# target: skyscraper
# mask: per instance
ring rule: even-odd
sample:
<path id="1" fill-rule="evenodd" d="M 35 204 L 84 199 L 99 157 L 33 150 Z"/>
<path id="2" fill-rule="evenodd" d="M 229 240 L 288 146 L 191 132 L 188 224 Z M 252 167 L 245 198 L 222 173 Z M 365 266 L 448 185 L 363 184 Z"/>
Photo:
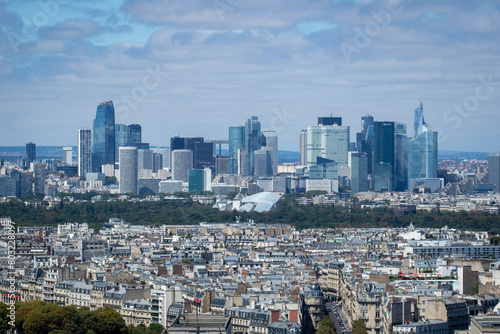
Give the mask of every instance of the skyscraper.
<path id="1" fill-rule="evenodd" d="M 128 126 L 129 130 L 129 139 L 128 144 L 132 146 L 142 143 L 142 129 L 140 125 L 138 124 L 132 124 Z"/>
<path id="2" fill-rule="evenodd" d="M 70 165 L 74 164 L 73 163 L 72 152 L 72 147 L 63 147 L 63 163 Z"/>
<path id="3" fill-rule="evenodd" d="M 78 133 L 78 175 L 81 177 L 85 177 L 86 173 L 92 172 L 92 165 L 91 156 L 92 158 L 91 149 L 91 130 L 79 130 Z"/>
<path id="4" fill-rule="evenodd" d="M 262 132 L 265 141 L 263 149 L 267 150 L 269 152 L 270 156 L 270 161 L 272 169 L 271 170 L 271 174 L 277 174 L 278 164 L 278 136 L 276 131 L 264 131 Z"/>
<path id="5" fill-rule="evenodd" d="M 146 169 L 153 170 L 153 151 L 148 149 L 147 150 L 143 149 L 138 149 L 138 169 Z"/>
<path id="6" fill-rule="evenodd" d="M 356 134 L 356 143 L 357 151 L 367 154 L 368 164 L 368 174 L 372 174 L 372 163 L 373 141 L 374 136 L 373 127 L 374 119 L 371 115 L 361 116 L 361 132 Z"/>
<path id="7" fill-rule="evenodd" d="M 272 175 L 273 171 L 272 172 L 271 151 L 268 150 L 264 148 L 258 150 L 254 151 L 254 175 L 257 176 L 261 177 L 268 176 Z"/>
<path id="8" fill-rule="evenodd" d="M 500 152 L 495 152 L 493 153 L 489 153 L 488 158 L 488 169 L 489 183 L 495 185 L 495 192 L 500 192 Z"/>
<path id="9" fill-rule="evenodd" d="M 257 116 L 253 116 L 247 120 L 245 124 L 245 152 L 247 156 L 247 160 L 246 162 L 247 166 L 247 170 L 248 175 L 254 175 L 254 164 L 255 166 L 254 157 L 254 152 L 261 148 L 262 140 L 261 125 L 259 121 Z"/>
<path id="10" fill-rule="evenodd" d="M 154 148 L 151 150 L 155 153 L 161 154 L 162 158 L 162 168 L 170 168 L 170 164 L 171 150 L 167 148 Z"/>
<path id="11" fill-rule="evenodd" d="M 423 129 L 422 128 L 424 124 L 423 111 L 423 105 L 421 102 L 420 105 L 417 109 L 414 110 L 414 136 L 412 137 L 416 137 L 423 132 Z"/>
<path id="12" fill-rule="evenodd" d="M 372 170 L 373 174 L 373 186 L 375 191 L 393 191 L 393 185 L 394 165 L 395 157 L 395 122 L 374 122 L 373 158 L 373 166 Z"/>
<path id="13" fill-rule="evenodd" d="M 307 163 L 307 131 L 305 130 L 301 130 L 300 135 L 299 142 L 300 140 L 300 164 L 301 166 L 305 166 Z"/>
<path id="14" fill-rule="evenodd" d="M 195 142 L 194 144 L 193 157 L 193 161 L 194 169 L 203 169 L 209 167 L 215 167 L 214 150 L 214 146 L 212 142 Z"/>
<path id="15" fill-rule="evenodd" d="M 245 126 L 230 126 L 229 129 L 229 174 L 238 174 L 238 150 L 245 147 Z"/>
<path id="16" fill-rule="evenodd" d="M 328 159 L 337 162 L 339 166 L 348 166 L 349 136 L 349 126 L 327 125 L 329 126 L 311 126 L 307 127 L 307 166 L 309 167 L 317 164 L 317 158 L 319 157 Z"/>
<path id="17" fill-rule="evenodd" d="M 131 138 L 130 131 L 128 126 L 124 124 L 115 124 L 115 162 L 119 162 L 119 149 L 120 147 L 129 146 L 131 142 L 130 140 Z"/>
<path id="18" fill-rule="evenodd" d="M 366 153 L 356 152 L 351 152 L 351 193 L 354 194 L 360 192 L 366 192 L 368 189 L 368 159 Z"/>
<path id="19" fill-rule="evenodd" d="M 31 163 L 35 161 L 36 159 L 36 144 L 31 142 L 27 143 L 26 146 L 27 162 L 28 168 L 31 164 Z"/>
<path id="20" fill-rule="evenodd" d="M 119 190 L 121 194 L 129 193 L 138 194 L 138 149 L 135 147 L 127 147 L 120 147 L 119 150 Z"/>
<path id="21" fill-rule="evenodd" d="M 182 149 L 178 150 L 172 150 L 172 162 L 171 160 L 172 167 L 172 180 L 179 180 L 184 182 L 188 182 L 188 170 L 193 169 L 193 151 L 186 149 Z"/>
<path id="22" fill-rule="evenodd" d="M 407 189 L 408 181 L 408 146 L 407 127 L 405 123 L 395 122 L 395 141 L 394 164 L 394 168 L 393 191 L 404 191 Z"/>
<path id="23" fill-rule="evenodd" d="M 107 102 L 103 102 L 97 107 L 96 116 L 93 126 L 93 141 L 92 170 L 95 172 L 99 172 L 102 165 L 115 163 L 115 119 L 113 101 L 109 101 Z"/>
<path id="24" fill-rule="evenodd" d="M 408 187 L 411 191 L 411 184 L 417 179 L 428 179 L 437 178 L 437 168 L 438 138 L 438 132 L 424 121 L 422 103 L 415 111 L 415 121 L 414 123 L 415 137 L 410 140 L 408 144 Z"/>

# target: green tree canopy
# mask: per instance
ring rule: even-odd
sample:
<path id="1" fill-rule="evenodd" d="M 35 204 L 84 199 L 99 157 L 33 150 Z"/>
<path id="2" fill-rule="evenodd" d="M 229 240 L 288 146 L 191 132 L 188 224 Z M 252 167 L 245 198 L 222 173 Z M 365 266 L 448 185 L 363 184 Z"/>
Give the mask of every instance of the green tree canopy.
<path id="1" fill-rule="evenodd" d="M 335 334 L 335 329 L 333 321 L 330 317 L 331 316 L 325 316 L 319 323 L 318 328 L 316 332 L 316 334 Z"/>
<path id="2" fill-rule="evenodd" d="M 362 319 L 358 319 L 354 321 L 352 325 L 352 334 L 366 334 L 368 333 L 365 321 Z"/>

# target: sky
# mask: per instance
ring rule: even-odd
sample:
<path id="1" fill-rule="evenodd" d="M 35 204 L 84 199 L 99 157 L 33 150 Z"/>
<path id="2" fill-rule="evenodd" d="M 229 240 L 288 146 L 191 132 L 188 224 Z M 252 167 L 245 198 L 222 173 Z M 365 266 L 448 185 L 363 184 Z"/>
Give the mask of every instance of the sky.
<path id="1" fill-rule="evenodd" d="M 299 131 L 317 124 L 317 116 L 343 116 L 343 123 L 350 126 L 351 142 L 360 128 L 360 117 L 369 114 L 379 121 L 397 121 L 407 123 L 409 136 L 413 136 L 413 110 L 423 103 L 425 121 L 439 132 L 439 150 L 500 151 L 498 124 L 500 120 L 500 2 L 496 0 L 360 0 L 122 0 L 118 1 L 22 0 L 0 0 L 0 146 L 18 146 L 31 141 L 39 145 L 77 145 L 77 129 L 91 129 L 99 102 L 113 100 L 117 123 L 142 125 L 143 142 L 154 146 L 169 146 L 171 136 L 202 136 L 208 139 L 227 138 L 229 125 L 241 125 L 251 116 L 258 116 L 264 130 L 278 131 L 280 150 L 299 151 Z"/>

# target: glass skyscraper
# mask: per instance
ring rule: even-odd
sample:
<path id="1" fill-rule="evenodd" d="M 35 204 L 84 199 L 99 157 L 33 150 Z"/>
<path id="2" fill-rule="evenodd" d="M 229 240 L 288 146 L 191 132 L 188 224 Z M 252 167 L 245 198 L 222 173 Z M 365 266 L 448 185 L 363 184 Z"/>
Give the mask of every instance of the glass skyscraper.
<path id="1" fill-rule="evenodd" d="M 415 110 L 415 121 L 414 128 L 417 132 L 414 138 L 409 141 L 408 148 L 408 188 L 411 188 L 412 179 L 428 179 L 437 178 L 437 164 L 438 142 L 438 132 L 425 122 L 423 116 L 423 107 L 421 103 L 420 107 Z"/>
<path id="2" fill-rule="evenodd" d="M 36 159 L 36 144 L 31 142 L 29 143 L 27 143 L 26 145 L 27 163 L 29 169 L 31 162 L 34 162 Z"/>
<path id="3" fill-rule="evenodd" d="M 395 155 L 395 122 L 374 122 L 373 157 L 372 155 L 373 162 L 373 166 L 372 170 L 373 174 L 373 187 L 375 191 L 392 191 L 393 186 L 393 182 Z"/>
<path id="4" fill-rule="evenodd" d="M 244 149 L 245 145 L 245 126 L 230 126 L 229 129 L 229 174 L 238 174 L 238 149 Z"/>
<path id="5" fill-rule="evenodd" d="M 97 108 L 96 117 L 93 126 L 93 144 L 92 167 L 93 172 L 99 172 L 102 165 L 115 163 L 115 119 L 113 101 L 109 101 L 107 102 L 102 102 Z"/>
<path id="6" fill-rule="evenodd" d="M 253 116 L 245 122 L 245 150 L 247 157 L 246 161 L 247 167 L 246 172 L 247 170 L 248 175 L 254 175 L 255 164 L 254 157 L 254 152 L 260 148 L 263 141 L 261 130 L 261 125 L 259 121 L 257 116 Z"/>
<path id="7" fill-rule="evenodd" d="M 414 137 L 416 137 L 423 132 L 423 129 L 422 128 L 424 123 L 423 116 L 423 105 L 421 102 L 420 105 L 414 112 Z"/>

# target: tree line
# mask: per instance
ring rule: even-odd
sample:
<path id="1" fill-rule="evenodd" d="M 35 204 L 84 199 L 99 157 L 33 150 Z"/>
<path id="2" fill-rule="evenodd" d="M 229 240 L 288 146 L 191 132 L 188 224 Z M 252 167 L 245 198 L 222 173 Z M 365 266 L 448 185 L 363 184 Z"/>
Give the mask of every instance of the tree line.
<path id="1" fill-rule="evenodd" d="M 55 303 L 47 303 L 43 301 L 30 301 L 28 302 L 15 302 L 15 309 L 16 307 L 14 325 L 18 333 L 33 334 L 159 334 L 163 332 L 164 327 L 157 323 L 151 323 L 149 327 L 141 326 L 125 325 L 125 321 L 117 311 L 110 307 L 105 307 L 92 311 L 87 307 L 78 308 L 74 306 L 61 306 Z M 0 302 L 0 333 L 7 333 L 9 329 L 13 329 L 9 323 L 10 319 L 7 317 L 9 313 L 7 305 Z"/>
<path id="2" fill-rule="evenodd" d="M 4 203 L 0 203 L 0 217 L 9 217 L 18 225 L 56 225 L 60 223 L 75 222 L 86 222 L 91 227 L 98 229 L 111 218 L 115 217 L 123 219 L 132 224 L 159 225 L 163 224 L 172 225 L 197 224 L 201 222 L 215 222 L 228 223 L 235 222 L 238 216 L 242 222 L 252 218 L 257 223 L 278 224 L 290 224 L 299 229 L 318 227 L 323 228 L 356 227 L 360 228 L 387 227 L 403 227 L 413 223 L 416 227 L 439 228 L 446 226 L 466 230 L 488 231 L 494 234 L 500 234 L 500 215 L 476 211 L 467 211 L 454 212 L 433 210 L 429 212 L 422 210 L 404 215 L 396 215 L 391 207 L 362 208 L 355 205 L 350 209 L 346 207 L 335 205 L 299 205 L 296 200 L 302 194 L 287 194 L 278 203 L 275 211 L 262 213 L 254 212 L 220 211 L 209 205 L 204 205 L 187 198 L 176 200 L 148 201 L 103 201 L 97 202 L 71 203 L 64 201 L 50 208 L 42 207 L 35 208 L 17 199 L 11 199 Z"/>

